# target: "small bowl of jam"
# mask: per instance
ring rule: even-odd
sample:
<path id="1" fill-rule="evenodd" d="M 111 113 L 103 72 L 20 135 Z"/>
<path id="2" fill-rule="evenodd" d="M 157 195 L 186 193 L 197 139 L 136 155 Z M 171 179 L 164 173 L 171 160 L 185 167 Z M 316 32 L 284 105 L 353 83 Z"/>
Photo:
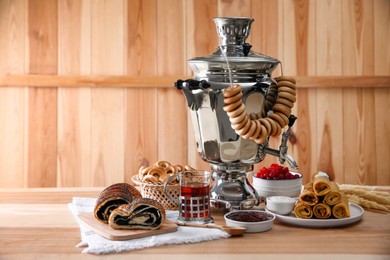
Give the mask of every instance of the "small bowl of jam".
<path id="1" fill-rule="evenodd" d="M 227 226 L 238 226 L 246 228 L 246 232 L 251 233 L 262 232 L 270 230 L 272 228 L 274 219 L 275 219 L 275 215 L 269 212 L 258 210 L 241 210 L 237 211 L 233 211 L 226 214 L 224 216 L 225 221 Z"/>

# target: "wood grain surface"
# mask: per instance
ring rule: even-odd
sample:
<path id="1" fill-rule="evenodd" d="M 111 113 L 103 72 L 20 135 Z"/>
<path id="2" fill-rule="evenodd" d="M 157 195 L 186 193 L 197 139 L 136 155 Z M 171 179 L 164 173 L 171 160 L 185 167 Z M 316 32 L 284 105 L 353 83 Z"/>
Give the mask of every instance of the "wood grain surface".
<path id="1" fill-rule="evenodd" d="M 191 243 L 180 245 L 168 245 L 127 252 L 103 255 L 103 259 L 127 259 L 131 258 L 144 259 L 158 258 L 167 259 L 182 259 L 184 255 L 189 259 L 207 259 L 211 258 L 236 259 L 239 253 L 241 259 L 305 259 L 360 259 L 387 259 L 390 252 L 390 227 L 388 223 L 388 215 L 370 211 L 366 211 L 361 221 L 351 225 L 339 228 L 327 228 L 323 229 L 288 226 L 276 220 L 271 230 L 261 233 L 247 233 L 241 236 L 198 243 Z M 75 197 L 96 197 L 103 188 L 66 188 L 0 189 L 0 253 L 1 259 L 95 259 L 102 256 L 80 253 L 84 248 L 74 246 L 81 242 L 79 225 L 69 209 L 68 203 Z M 216 224 L 224 224 L 223 216 L 224 212 L 213 209 L 211 213 Z"/>
<path id="2" fill-rule="evenodd" d="M 336 181 L 355 184 L 390 185 L 390 116 L 390 22 L 390 3 L 386 0 L 321 0 L 317 1 L 299 0 L 241 0 L 233 1 L 211 0 L 112 0 L 66 0 L 3 0 L 0 6 L 0 187 L 55 187 L 104 186 L 119 181 L 129 181 L 141 165 L 149 165 L 158 160 L 167 160 L 177 164 L 188 164 L 198 168 L 208 169 L 209 165 L 201 160 L 197 154 L 192 125 L 188 116 L 183 95 L 171 86 L 175 80 L 193 77 L 186 61 L 191 58 L 209 55 L 215 51 L 219 43 L 212 18 L 220 16 L 246 16 L 255 18 L 248 41 L 254 50 L 279 59 L 283 64 L 275 70 L 273 76 L 284 74 L 296 77 L 298 84 L 297 101 L 293 111 L 298 117 L 289 144 L 289 152 L 297 161 L 307 183 L 318 170 L 326 171 Z M 269 156 L 255 167 L 255 171 L 278 160 Z M 280 138 L 271 138 L 271 147 L 278 148 Z"/>

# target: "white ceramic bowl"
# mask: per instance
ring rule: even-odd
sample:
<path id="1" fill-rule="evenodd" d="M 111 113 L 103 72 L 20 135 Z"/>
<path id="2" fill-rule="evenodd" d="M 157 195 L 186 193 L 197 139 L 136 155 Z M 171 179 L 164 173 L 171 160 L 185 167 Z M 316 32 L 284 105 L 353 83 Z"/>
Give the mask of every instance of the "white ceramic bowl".
<path id="1" fill-rule="evenodd" d="M 285 196 L 271 196 L 266 198 L 266 209 L 274 213 L 282 215 L 286 215 L 292 212 L 296 203 L 297 199 Z"/>
<path id="2" fill-rule="evenodd" d="M 270 180 L 259 178 L 253 175 L 253 186 L 256 191 L 260 197 L 279 196 L 298 197 L 301 191 L 302 187 L 302 174 L 295 172 L 290 172 L 299 175 L 299 178 L 292 179 Z"/>
<path id="3" fill-rule="evenodd" d="M 227 226 L 238 226 L 246 228 L 246 232 L 250 233 L 263 232 L 271 229 L 273 225 L 273 222 L 275 218 L 275 215 L 269 212 L 257 210 L 241 210 L 237 211 L 233 211 L 226 214 L 224 216 L 225 221 Z M 257 219 L 258 221 L 252 221 Z"/>

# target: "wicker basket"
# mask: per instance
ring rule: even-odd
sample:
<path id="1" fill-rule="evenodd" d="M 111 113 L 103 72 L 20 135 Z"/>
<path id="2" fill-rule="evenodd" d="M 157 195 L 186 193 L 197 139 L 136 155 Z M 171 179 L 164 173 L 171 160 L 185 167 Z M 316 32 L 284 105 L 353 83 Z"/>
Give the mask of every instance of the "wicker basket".
<path id="1" fill-rule="evenodd" d="M 172 185 L 172 184 L 167 185 L 167 191 L 172 198 L 176 199 L 177 200 L 173 201 L 164 193 L 164 185 L 157 185 L 148 183 L 144 183 L 139 180 L 138 175 L 136 175 L 132 177 L 132 181 L 137 185 L 140 187 L 140 191 L 143 197 L 148 198 L 154 199 L 161 203 L 167 211 L 168 210 L 178 210 L 178 200 L 180 192 L 180 186 L 181 185 L 177 184 Z"/>

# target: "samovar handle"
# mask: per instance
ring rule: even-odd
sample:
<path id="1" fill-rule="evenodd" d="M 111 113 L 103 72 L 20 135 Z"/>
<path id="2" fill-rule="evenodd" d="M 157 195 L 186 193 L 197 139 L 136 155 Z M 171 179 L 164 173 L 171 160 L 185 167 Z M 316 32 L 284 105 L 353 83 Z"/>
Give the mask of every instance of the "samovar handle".
<path id="1" fill-rule="evenodd" d="M 184 90 L 182 89 L 185 88 L 191 90 L 202 89 L 206 89 L 210 87 L 210 83 L 205 80 L 202 80 L 200 81 L 192 79 L 184 80 L 179 79 L 174 83 L 174 87 L 180 90 Z"/>

